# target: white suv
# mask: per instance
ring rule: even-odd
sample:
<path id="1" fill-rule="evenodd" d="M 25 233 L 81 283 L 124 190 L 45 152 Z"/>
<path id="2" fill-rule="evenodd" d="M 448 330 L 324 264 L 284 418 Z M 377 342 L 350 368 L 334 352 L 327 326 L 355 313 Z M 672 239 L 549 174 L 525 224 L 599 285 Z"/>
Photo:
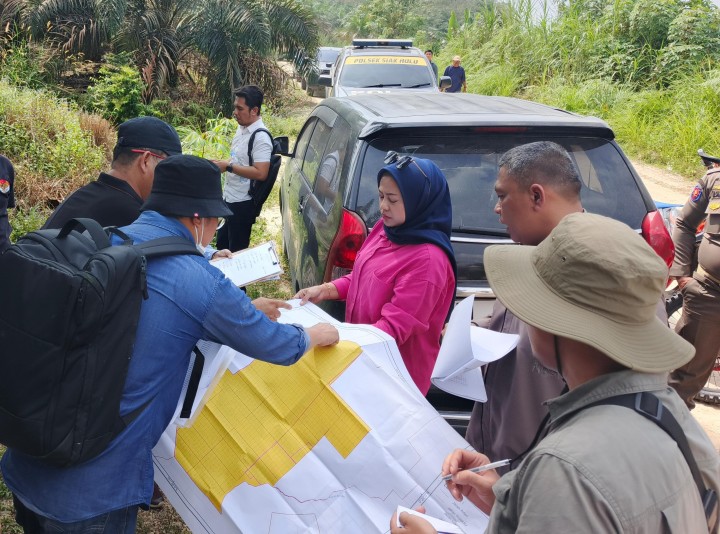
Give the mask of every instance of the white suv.
<path id="1" fill-rule="evenodd" d="M 388 40 L 354 39 L 351 46 L 344 47 L 328 75 L 320 75 L 319 84 L 328 87 L 327 96 L 346 96 L 367 93 L 382 93 L 400 90 L 405 91 L 410 90 L 436 92 L 451 85 L 450 77 L 441 77 L 439 85 L 430 64 L 421 50 L 412 46 L 412 41 L 392 39 Z"/>

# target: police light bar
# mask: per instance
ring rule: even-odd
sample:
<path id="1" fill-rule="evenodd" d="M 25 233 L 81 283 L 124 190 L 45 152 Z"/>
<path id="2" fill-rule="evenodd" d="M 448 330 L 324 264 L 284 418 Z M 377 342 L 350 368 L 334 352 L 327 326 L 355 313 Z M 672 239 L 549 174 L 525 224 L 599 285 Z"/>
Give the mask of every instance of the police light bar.
<path id="1" fill-rule="evenodd" d="M 412 47 L 412 39 L 354 39 L 352 41 L 352 45 L 357 48 L 376 47 L 384 46 L 387 47 L 396 47 L 405 48 Z"/>

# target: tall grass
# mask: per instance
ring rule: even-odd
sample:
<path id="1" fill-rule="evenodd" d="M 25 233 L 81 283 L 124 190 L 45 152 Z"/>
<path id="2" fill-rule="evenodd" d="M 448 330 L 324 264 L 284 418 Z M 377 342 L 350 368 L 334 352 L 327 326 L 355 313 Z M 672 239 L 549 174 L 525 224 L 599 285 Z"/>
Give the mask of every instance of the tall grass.
<path id="1" fill-rule="evenodd" d="M 107 163 L 108 141 L 112 136 L 109 124 L 99 119 L 92 121 L 86 115 L 82 117 L 71 104 L 41 90 L 21 89 L 0 78 L 0 151 L 12 161 L 16 169 L 15 197 L 20 211 L 31 208 L 44 209 L 54 206 L 70 192 L 97 176 L 98 171 Z M 85 129 L 91 121 L 94 125 L 91 130 Z"/>
<path id="2" fill-rule="evenodd" d="M 701 146 L 709 153 L 720 154 L 720 137 L 713 134 L 720 98 L 720 12 L 715 5 L 668 0 L 659 4 L 646 0 L 571 0 L 561 3 L 557 17 L 549 19 L 547 0 L 514 0 L 508 3 L 485 4 L 471 23 L 460 29 L 437 55 L 438 65 L 448 65 L 453 55 L 461 54 L 466 71 L 469 91 L 484 94 L 528 98 L 583 114 L 599 116 L 611 125 L 624 149 L 633 156 L 687 175 L 702 172 L 696 152 Z"/>

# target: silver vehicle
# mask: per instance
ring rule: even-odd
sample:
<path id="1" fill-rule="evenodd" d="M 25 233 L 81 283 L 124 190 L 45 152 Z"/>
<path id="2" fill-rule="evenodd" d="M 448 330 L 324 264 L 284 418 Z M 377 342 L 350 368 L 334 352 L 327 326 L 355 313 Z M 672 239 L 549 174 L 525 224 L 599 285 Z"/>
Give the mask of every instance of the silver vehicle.
<path id="1" fill-rule="evenodd" d="M 440 80 L 439 84 L 429 62 L 421 50 L 412 46 L 412 40 L 388 40 L 354 39 L 351 46 L 343 47 L 329 74 L 320 76 L 319 83 L 328 87 L 327 96 L 346 96 L 367 93 L 380 93 L 410 90 L 436 92 L 451 85 L 451 78 L 443 76 Z"/>
<path id="2" fill-rule="evenodd" d="M 329 75 L 331 69 L 342 49 L 338 47 L 319 47 L 313 66 L 308 74 L 301 79 L 301 87 L 306 91 L 309 96 L 317 96 L 324 97 L 326 89 L 319 82 L 319 77 L 325 75 Z"/>

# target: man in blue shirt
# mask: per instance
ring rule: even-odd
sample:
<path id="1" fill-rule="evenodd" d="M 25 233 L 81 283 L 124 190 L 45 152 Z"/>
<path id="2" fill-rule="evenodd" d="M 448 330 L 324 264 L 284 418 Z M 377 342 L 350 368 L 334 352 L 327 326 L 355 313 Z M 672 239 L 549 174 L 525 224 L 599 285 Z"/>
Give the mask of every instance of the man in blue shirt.
<path id="1" fill-rule="evenodd" d="M 452 64 L 445 69 L 444 76 L 448 76 L 451 78 L 452 82 L 451 86 L 445 90 L 447 92 L 454 93 L 462 91 L 463 92 L 467 92 L 466 77 L 464 68 L 460 66 L 461 60 L 461 56 L 457 55 L 453 57 Z"/>
<path id="2" fill-rule="evenodd" d="M 152 259 L 147 268 L 148 299 L 142 303 L 135 344 L 122 397 L 120 412 L 125 415 L 147 404 L 141 414 L 98 456 L 82 464 L 61 469 L 9 449 L 2 460 L 2 471 L 6 483 L 13 493 L 17 519 L 27 532 L 85 532 L 128 533 L 134 533 L 138 508 L 149 504 L 153 488 L 153 465 L 151 451 L 172 418 L 189 364 L 191 351 L 198 340 L 205 339 L 224 344 L 255 358 L 280 365 L 292 365 L 313 345 L 331 345 L 338 341 L 338 332 L 332 325 L 322 324 L 306 329 L 300 326 L 280 324 L 270 320 L 251 303 L 250 299 L 218 270 L 201 256 L 182 255 Z M 203 250 L 215 235 L 219 218 L 231 213 L 222 199 L 220 171 L 213 163 L 193 156 L 176 155 L 157 164 L 152 191 L 138 220 L 121 229 L 137 243 L 164 236 L 183 236 Z"/>

